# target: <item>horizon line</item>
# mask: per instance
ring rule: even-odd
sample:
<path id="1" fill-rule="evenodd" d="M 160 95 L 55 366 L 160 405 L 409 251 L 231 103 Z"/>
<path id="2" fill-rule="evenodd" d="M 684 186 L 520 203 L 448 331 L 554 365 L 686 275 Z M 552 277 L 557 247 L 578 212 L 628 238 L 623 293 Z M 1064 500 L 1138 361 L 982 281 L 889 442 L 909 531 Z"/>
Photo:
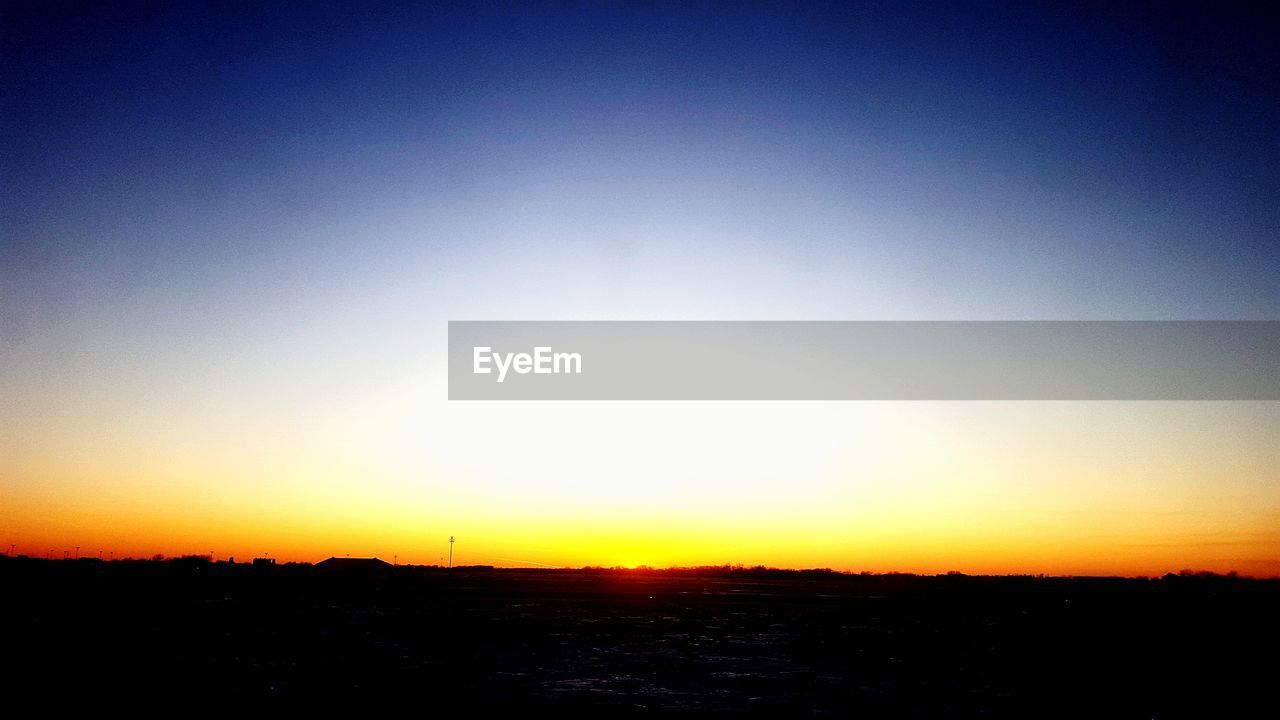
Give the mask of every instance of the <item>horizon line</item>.
<path id="1" fill-rule="evenodd" d="M 761 565 L 727 564 L 680 565 L 655 566 L 642 564 L 633 566 L 609 565 L 558 566 L 545 564 L 533 567 L 512 565 L 472 564 L 450 566 L 439 564 L 389 562 L 379 556 L 357 557 L 332 555 L 317 561 L 295 560 L 280 561 L 269 556 L 259 556 L 237 562 L 232 555 L 225 559 L 215 559 L 206 554 L 165 555 L 158 553 L 150 557 L 125 556 L 108 558 L 91 555 L 76 557 L 50 557 L 0 552 L 0 561 L 19 560 L 36 562 L 117 563 L 150 563 L 161 564 L 179 561 L 196 561 L 215 565 L 254 567 L 256 560 L 275 567 L 296 566 L 314 568 L 326 560 L 378 560 L 393 568 L 438 570 L 442 571 L 459 570 L 568 572 L 673 573 L 704 571 L 735 572 L 803 573 L 851 577 L 986 578 L 1158 580 L 1169 578 L 1216 578 L 1273 581 L 1280 580 L 1280 575 L 1254 575 L 1232 570 L 1224 572 L 1203 569 L 1187 568 L 1162 573 L 1125 575 L 1117 574 L 1026 572 L 968 572 L 953 570 L 932 573 L 901 570 L 874 571 L 870 570 L 844 570 L 827 567 L 785 567 Z"/>

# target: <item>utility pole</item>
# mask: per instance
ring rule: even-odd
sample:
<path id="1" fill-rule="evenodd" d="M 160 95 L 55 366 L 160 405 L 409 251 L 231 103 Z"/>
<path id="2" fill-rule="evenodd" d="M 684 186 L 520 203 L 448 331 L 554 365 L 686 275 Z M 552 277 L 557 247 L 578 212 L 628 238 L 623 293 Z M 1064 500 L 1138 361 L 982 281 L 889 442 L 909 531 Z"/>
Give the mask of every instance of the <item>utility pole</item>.
<path id="1" fill-rule="evenodd" d="M 448 569 L 451 569 L 452 565 L 452 560 L 453 548 L 455 540 L 454 536 L 450 536 L 449 541 L 450 545 L 449 552 Z"/>

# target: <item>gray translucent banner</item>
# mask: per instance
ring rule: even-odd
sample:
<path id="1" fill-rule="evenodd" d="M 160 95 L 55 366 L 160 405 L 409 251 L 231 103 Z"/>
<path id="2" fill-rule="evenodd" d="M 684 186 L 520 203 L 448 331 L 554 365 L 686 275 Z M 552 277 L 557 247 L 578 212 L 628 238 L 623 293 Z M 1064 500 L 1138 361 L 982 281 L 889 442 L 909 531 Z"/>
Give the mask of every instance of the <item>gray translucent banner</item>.
<path id="1" fill-rule="evenodd" d="M 458 400 L 1280 400 L 1280 321 L 1005 321 L 837 322 L 461 321 L 449 322 L 449 398 Z"/>

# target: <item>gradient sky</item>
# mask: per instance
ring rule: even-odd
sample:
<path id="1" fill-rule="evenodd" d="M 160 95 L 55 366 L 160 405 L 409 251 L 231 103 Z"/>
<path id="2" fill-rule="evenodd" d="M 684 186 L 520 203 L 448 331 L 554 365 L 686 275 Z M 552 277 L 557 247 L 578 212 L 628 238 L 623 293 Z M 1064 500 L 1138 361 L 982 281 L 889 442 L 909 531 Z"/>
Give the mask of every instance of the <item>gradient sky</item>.
<path id="1" fill-rule="evenodd" d="M 443 362 L 449 319 L 1280 319 L 1280 63 L 1278 18 L 1224 6 L 990 3 L 750 4 L 733 3 L 449 4 L 2 3 L 0 25 L 0 542 L 25 552 L 216 553 L 312 560 L 343 553 L 435 563 L 458 535 L 458 561 L 500 564 L 760 564 L 880 570 L 1155 574 L 1186 567 L 1280 575 L 1280 407 L 1273 403 L 447 403 Z"/>

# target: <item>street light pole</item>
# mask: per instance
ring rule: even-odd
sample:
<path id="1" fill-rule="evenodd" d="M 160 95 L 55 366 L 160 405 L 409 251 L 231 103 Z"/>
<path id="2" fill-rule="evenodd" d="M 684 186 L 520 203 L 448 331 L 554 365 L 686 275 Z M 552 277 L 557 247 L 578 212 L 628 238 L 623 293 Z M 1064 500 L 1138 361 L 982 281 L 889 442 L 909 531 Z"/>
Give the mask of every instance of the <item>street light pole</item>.
<path id="1" fill-rule="evenodd" d="M 451 569 L 452 565 L 452 560 L 453 548 L 455 540 L 454 536 L 450 536 L 449 541 L 450 545 L 449 552 L 448 569 Z"/>

